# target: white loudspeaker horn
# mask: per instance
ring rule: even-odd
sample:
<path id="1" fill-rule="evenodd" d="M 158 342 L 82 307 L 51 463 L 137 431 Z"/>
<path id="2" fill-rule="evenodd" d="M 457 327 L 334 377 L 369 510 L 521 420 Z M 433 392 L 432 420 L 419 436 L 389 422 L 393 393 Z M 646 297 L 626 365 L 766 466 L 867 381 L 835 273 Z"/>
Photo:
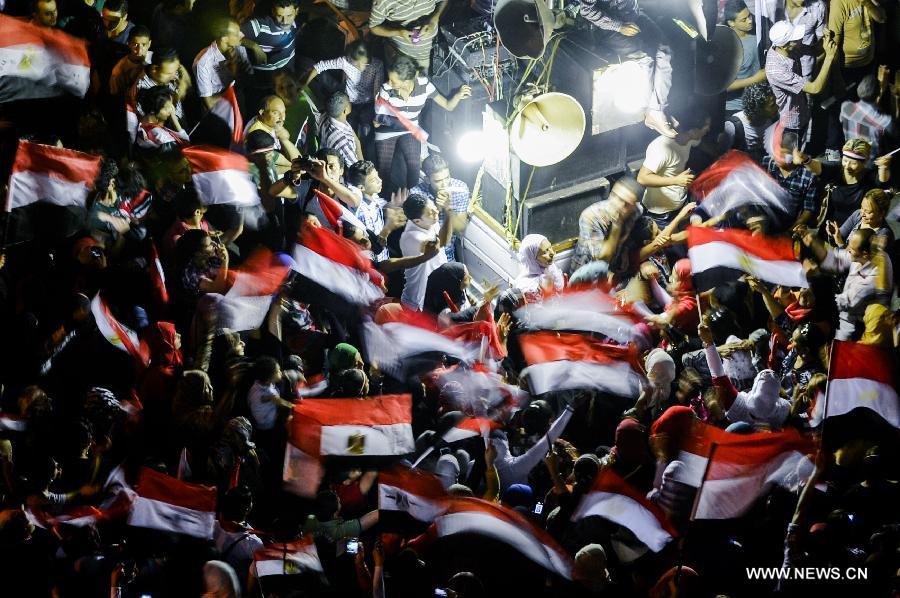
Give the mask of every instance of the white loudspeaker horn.
<path id="1" fill-rule="evenodd" d="M 541 56 L 554 30 L 554 14 L 543 0 L 499 0 L 496 4 L 494 11 L 494 25 L 502 44 L 515 56 L 521 58 L 537 58 Z"/>
<path id="2" fill-rule="evenodd" d="M 516 116 L 509 130 L 510 144 L 513 150 L 522 162 L 533 166 L 542 167 L 555 164 L 567 158 L 580 145 L 586 126 L 586 118 L 583 108 L 576 99 L 569 95 L 557 92 L 551 92 L 537 96 L 525 104 Z"/>

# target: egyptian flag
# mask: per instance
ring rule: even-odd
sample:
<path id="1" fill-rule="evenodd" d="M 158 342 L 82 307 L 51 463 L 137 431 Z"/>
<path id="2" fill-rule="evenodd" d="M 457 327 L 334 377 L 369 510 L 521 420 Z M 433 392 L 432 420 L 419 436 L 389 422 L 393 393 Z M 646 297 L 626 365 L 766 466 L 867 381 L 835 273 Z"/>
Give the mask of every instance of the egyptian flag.
<path id="1" fill-rule="evenodd" d="M 410 372 L 422 369 L 434 369 L 443 355 L 463 363 L 472 364 L 478 360 L 481 350 L 480 345 L 473 342 L 459 341 L 444 334 L 438 328 L 436 322 L 432 323 L 424 316 L 411 318 L 404 321 L 392 321 L 380 325 L 373 322 L 364 322 L 363 327 L 363 336 L 365 352 L 369 362 L 377 363 L 380 370 L 398 379 L 405 379 Z"/>
<path id="2" fill-rule="evenodd" d="M 859 410 L 876 415 L 895 428 L 900 428 L 900 407 L 897 390 L 896 367 L 893 353 L 878 346 L 845 341 L 834 340 L 832 345 L 826 398 L 824 409 L 826 418 L 841 416 Z"/>
<path id="3" fill-rule="evenodd" d="M 258 578 L 286 575 L 295 575 L 310 572 L 323 573 L 323 568 L 313 538 L 309 536 L 293 542 L 285 544 L 278 543 L 268 545 L 256 551 L 251 572 Z"/>
<path id="4" fill-rule="evenodd" d="M 793 492 L 812 475 L 815 468 L 813 458 L 818 449 L 817 441 L 793 428 L 789 428 L 777 433 L 728 434 L 724 441 L 713 445 L 703 480 L 696 497 L 693 519 L 726 519 L 742 517 L 757 500 L 764 496 L 776 485 Z"/>
<path id="5" fill-rule="evenodd" d="M 284 254 L 275 255 L 268 249 L 261 248 L 255 250 L 235 272 L 234 282 L 225 295 L 220 298 L 216 305 L 218 327 L 223 327 L 239 332 L 257 329 L 261 326 L 269 310 L 273 296 L 278 291 L 290 272 L 293 261 Z"/>
<path id="6" fill-rule="evenodd" d="M 228 150 L 236 150 L 242 143 L 243 121 L 234 88 L 234 83 L 232 82 L 208 112 L 202 116 L 195 127 L 191 132 L 190 136 L 195 144 L 213 145 Z"/>
<path id="7" fill-rule="evenodd" d="M 135 141 L 136 145 L 142 149 L 153 150 L 159 149 L 172 144 L 179 146 L 187 146 L 191 141 L 189 136 L 184 130 L 176 131 L 157 123 L 139 123 Z"/>
<path id="8" fill-rule="evenodd" d="M 58 29 L 39 27 L 23 20 L 0 15 L 0 103 L 21 100 L 52 97 L 68 93 L 81 97 L 85 96 L 90 83 L 90 65 L 86 41 L 67 34 Z"/>
<path id="9" fill-rule="evenodd" d="M 310 226 L 304 226 L 294 250 L 294 269 L 306 279 L 352 305 L 366 306 L 384 297 L 382 275 L 376 271 L 359 246 L 327 229 Z"/>
<path id="10" fill-rule="evenodd" d="M 439 538 L 463 534 L 485 536 L 508 545 L 535 563 L 564 578 L 571 579 L 572 562 L 568 555 L 551 536 L 518 513 L 501 505 L 479 499 L 466 497 L 454 497 L 448 504 L 447 511 L 435 518 L 434 527 L 428 532 Z"/>
<path id="11" fill-rule="evenodd" d="M 502 425 L 492 419 L 483 417 L 465 417 L 441 436 L 444 441 L 448 443 L 456 442 L 479 436 L 487 439 L 491 430 L 502 428 Z"/>
<path id="12" fill-rule="evenodd" d="M 366 231 L 366 226 L 349 210 L 338 201 L 316 189 L 313 189 L 314 194 L 306 205 L 305 211 L 310 214 L 314 215 L 319 219 L 322 224 L 339 233 L 344 222 L 349 223 L 356 227 Z"/>
<path id="13" fill-rule="evenodd" d="M 552 391 L 561 390 L 593 389 L 625 397 L 637 398 L 641 388 L 641 377 L 636 366 L 636 353 L 633 347 L 625 347 L 606 344 L 585 335 L 573 333 L 542 332 L 522 334 L 518 338 L 523 355 L 528 366 L 524 371 L 533 394 L 541 394 Z"/>
<path id="14" fill-rule="evenodd" d="M 418 469 L 395 465 L 390 469 L 380 472 L 378 478 L 378 495 L 379 523 L 387 529 L 398 530 L 412 533 L 413 529 L 420 533 L 440 515 L 446 512 L 450 496 L 436 476 Z"/>
<path id="15" fill-rule="evenodd" d="M 795 255 L 791 239 L 786 237 L 768 237 L 753 235 L 747 231 L 732 229 L 720 230 L 692 226 L 687 229 L 688 256 L 691 262 L 694 285 L 699 292 L 735 280 L 744 273 L 773 284 L 791 287 L 808 287 L 808 282 L 802 265 Z"/>
<path id="16" fill-rule="evenodd" d="M 691 424 L 689 433 L 680 438 L 676 447 L 677 453 L 676 459 L 683 463 L 684 467 L 677 469 L 673 478 L 676 481 L 694 488 L 699 488 L 702 483 L 713 445 L 717 443 L 725 443 L 729 437 L 736 436 L 721 429 L 695 419 Z"/>
<path id="17" fill-rule="evenodd" d="M 736 150 L 731 150 L 705 170 L 690 186 L 689 190 L 704 211 L 710 216 L 720 216 L 746 205 L 757 205 L 774 217 L 782 218 L 791 213 L 796 203 L 792 196 L 746 154 Z"/>
<path id="18" fill-rule="evenodd" d="M 639 321 L 632 315 L 621 310 L 612 298 L 599 289 L 594 288 L 589 290 L 567 292 L 547 298 L 540 302 L 527 304 L 516 311 L 514 315 L 522 327 L 529 330 L 577 331 L 598 333 L 616 342 L 624 344 L 635 340 L 635 326 Z"/>
<path id="19" fill-rule="evenodd" d="M 259 204 L 260 200 L 255 185 L 249 176 L 249 164 L 246 158 L 236 153 L 212 146 L 193 146 L 182 149 L 182 153 L 192 169 L 192 179 L 201 200 L 204 204 L 229 204 L 241 206 L 249 206 Z"/>
<path id="20" fill-rule="evenodd" d="M 364 398 L 331 398 L 325 399 L 307 398 L 295 404 L 291 426 L 291 442 L 307 454 L 325 457 L 391 457 L 409 454 L 415 450 L 411 424 L 411 395 L 386 395 Z"/>
<path id="21" fill-rule="evenodd" d="M 140 341 L 136 332 L 123 324 L 113 315 L 108 305 L 98 292 L 91 301 L 91 310 L 98 328 L 103 337 L 114 347 L 132 356 L 137 363 L 145 367 L 149 364 L 149 348 Z"/>
<path id="22" fill-rule="evenodd" d="M 128 525 L 180 534 L 206 539 L 211 539 L 213 535 L 216 507 L 216 488 L 188 483 L 160 473 L 148 468 L 142 468 L 135 488 L 137 492 L 128 520 Z"/>
<path id="23" fill-rule="evenodd" d="M 71 206 L 84 208 L 89 194 L 100 171 L 101 157 L 72 150 L 20 140 L 9 181 L 9 185 L 5 208 L 6 212 L 37 202 L 44 202 L 65 207 Z"/>
<path id="24" fill-rule="evenodd" d="M 610 467 L 603 467 L 595 480 L 590 492 L 586 494 L 570 519 L 574 522 L 586 517 L 599 516 L 628 529 L 644 544 L 654 552 L 660 552 L 672 538 L 679 535 L 660 507 L 650 501 Z"/>

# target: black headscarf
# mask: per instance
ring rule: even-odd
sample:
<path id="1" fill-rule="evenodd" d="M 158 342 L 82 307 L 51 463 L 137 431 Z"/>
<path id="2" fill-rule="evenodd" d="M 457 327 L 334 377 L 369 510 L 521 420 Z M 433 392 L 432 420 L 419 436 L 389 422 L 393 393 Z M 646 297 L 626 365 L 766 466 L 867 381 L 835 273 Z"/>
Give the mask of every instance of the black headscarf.
<path id="1" fill-rule="evenodd" d="M 449 306 L 444 296 L 445 291 L 457 307 L 461 306 L 465 301 L 465 294 L 461 286 L 466 273 L 465 265 L 457 262 L 450 262 L 442 265 L 431 273 L 428 277 L 423 305 L 423 311 L 438 314 Z"/>

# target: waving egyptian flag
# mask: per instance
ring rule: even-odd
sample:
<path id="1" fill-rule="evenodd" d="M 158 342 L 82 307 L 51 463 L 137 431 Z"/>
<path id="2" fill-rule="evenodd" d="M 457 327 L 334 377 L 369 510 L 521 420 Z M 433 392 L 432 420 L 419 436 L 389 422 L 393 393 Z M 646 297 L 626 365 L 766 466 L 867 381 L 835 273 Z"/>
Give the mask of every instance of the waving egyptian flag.
<path id="1" fill-rule="evenodd" d="M 367 306 L 384 297 L 382 275 L 377 271 L 358 245 L 324 228 L 309 226 L 304 226 L 294 250 L 294 269 L 308 281 L 318 286 L 339 299 L 355 306 Z"/>
<path id="2" fill-rule="evenodd" d="M 585 495 L 572 517 L 572 522 L 591 516 L 598 516 L 629 529 L 639 540 L 654 552 L 659 552 L 678 534 L 662 510 L 626 481 L 610 467 L 604 467 L 598 475 L 590 492 Z"/>
<path id="3" fill-rule="evenodd" d="M 429 533 L 438 538 L 450 537 L 459 534 L 469 534 L 487 537 L 505 544 L 540 566 L 566 579 L 571 579 L 572 562 L 569 556 L 550 535 L 518 513 L 499 504 L 469 497 L 454 497 L 448 504 L 446 512 L 436 517 L 433 526 Z"/>
<path id="4" fill-rule="evenodd" d="M 313 538 L 309 536 L 296 541 L 284 544 L 280 543 L 271 544 L 255 551 L 251 573 L 257 578 L 287 575 L 296 575 L 311 572 L 321 573 L 323 570 Z"/>
<path id="5" fill-rule="evenodd" d="M 764 496 L 776 485 L 795 492 L 811 476 L 815 468 L 813 458 L 819 446 L 815 439 L 792 428 L 776 433 L 728 434 L 714 444 L 708 458 L 705 475 L 697 495 L 694 510 L 694 519 L 724 519 L 741 517 L 752 507 L 757 500 Z"/>
<path id="6" fill-rule="evenodd" d="M 877 346 L 845 341 L 833 341 L 828 379 L 827 392 L 824 408 L 826 418 L 841 416 L 859 410 L 875 415 L 894 428 L 900 428 L 900 402 L 898 398 L 895 360 L 893 354 L 889 351 Z"/>
<path id="7" fill-rule="evenodd" d="M 212 146 L 194 146 L 183 148 L 182 153 L 192 169 L 192 181 L 203 204 L 228 204 L 242 206 L 257 205 L 260 201 L 256 186 L 249 176 L 249 164 L 246 158 L 236 153 Z"/>
<path id="8" fill-rule="evenodd" d="M 135 489 L 137 493 L 128 520 L 129 525 L 208 539 L 212 539 L 216 509 L 216 488 L 188 483 L 144 467 L 140 473 Z"/>
<path id="9" fill-rule="evenodd" d="M 40 27 L 21 19 L 0 15 L 0 103 L 11 101 L 51 97 L 68 93 L 84 98 L 90 83 L 90 65 L 86 42 L 79 38 L 71 36 L 56 28 Z"/>
<path id="10" fill-rule="evenodd" d="M 421 470 L 395 465 L 390 469 L 380 472 L 378 478 L 378 493 L 379 523 L 387 528 L 406 531 L 413 530 L 420 532 L 434 521 L 436 517 L 446 512 L 451 497 L 445 490 L 439 479 L 432 474 Z"/>
<path id="11" fill-rule="evenodd" d="M 77 151 L 20 140 L 10 176 L 5 208 L 6 212 L 38 202 L 43 202 L 61 206 L 85 207 L 87 198 L 100 171 L 101 157 Z"/>
<path id="12" fill-rule="evenodd" d="M 635 339 L 635 325 L 640 321 L 617 306 L 614 300 L 600 289 L 593 288 L 586 290 L 567 292 L 549 297 L 540 302 L 526 304 L 515 312 L 516 320 L 527 330 L 545 330 L 591 332 L 600 334 L 618 343 L 626 344 Z"/>
<path id="13" fill-rule="evenodd" d="M 212 145 L 234 151 L 242 144 L 243 121 L 232 82 L 226 89 L 208 112 L 202 116 L 195 127 L 191 132 L 190 136 L 194 143 Z"/>
<path id="14" fill-rule="evenodd" d="M 747 154 L 733 149 L 710 166 L 694 180 L 689 189 L 705 212 L 711 216 L 720 216 L 746 205 L 754 205 L 762 208 L 775 217 L 782 217 L 793 212 L 793 207 L 796 203 L 788 191 L 783 188 Z"/>
<path id="15" fill-rule="evenodd" d="M 744 273 L 773 284 L 794 287 L 808 287 L 808 282 L 802 265 L 795 255 L 791 239 L 786 237 L 769 237 L 753 235 L 747 231 L 733 229 L 721 230 L 692 226 L 687 229 L 688 255 L 691 263 L 694 286 L 699 292 L 735 280 Z"/>
<path id="16" fill-rule="evenodd" d="M 541 332 L 521 334 L 518 338 L 527 367 L 521 374 L 526 377 L 533 395 L 559 390 L 594 389 L 621 396 L 637 398 L 640 392 L 642 378 L 635 365 L 636 355 L 634 348 L 606 344 L 585 335 L 569 333 Z"/>
<path id="17" fill-rule="evenodd" d="M 114 347 L 131 355 L 139 365 L 145 366 L 149 365 L 149 348 L 138 337 L 136 332 L 120 322 L 112 313 L 107 303 L 98 292 L 91 302 L 91 310 L 98 328 L 105 339 Z"/>
<path id="18" fill-rule="evenodd" d="M 371 458 L 383 460 L 412 453 L 416 449 L 412 432 L 411 395 L 387 395 L 363 398 L 331 398 L 325 399 L 305 398 L 295 405 L 290 427 L 290 434 L 284 463 L 283 480 L 288 489 L 302 496 L 314 496 L 324 471 L 323 463 L 326 458 Z"/>

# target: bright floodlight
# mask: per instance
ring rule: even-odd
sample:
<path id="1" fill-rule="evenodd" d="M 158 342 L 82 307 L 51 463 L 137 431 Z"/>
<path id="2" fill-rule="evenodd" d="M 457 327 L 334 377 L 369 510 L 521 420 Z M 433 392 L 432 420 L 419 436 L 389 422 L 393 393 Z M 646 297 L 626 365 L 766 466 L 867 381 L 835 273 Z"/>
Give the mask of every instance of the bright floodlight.
<path id="1" fill-rule="evenodd" d="M 614 71 L 608 73 L 614 85 L 606 85 L 606 89 L 613 90 L 613 99 L 615 106 L 619 111 L 630 114 L 644 111 L 647 107 L 650 91 L 650 83 L 647 71 L 641 64 L 635 61 L 629 61 L 616 66 Z"/>
<path id="2" fill-rule="evenodd" d="M 483 160 L 485 156 L 486 146 L 486 141 L 485 136 L 482 131 L 472 130 L 463 134 L 459 139 L 457 146 L 457 152 L 460 158 L 466 162 L 478 162 Z"/>

